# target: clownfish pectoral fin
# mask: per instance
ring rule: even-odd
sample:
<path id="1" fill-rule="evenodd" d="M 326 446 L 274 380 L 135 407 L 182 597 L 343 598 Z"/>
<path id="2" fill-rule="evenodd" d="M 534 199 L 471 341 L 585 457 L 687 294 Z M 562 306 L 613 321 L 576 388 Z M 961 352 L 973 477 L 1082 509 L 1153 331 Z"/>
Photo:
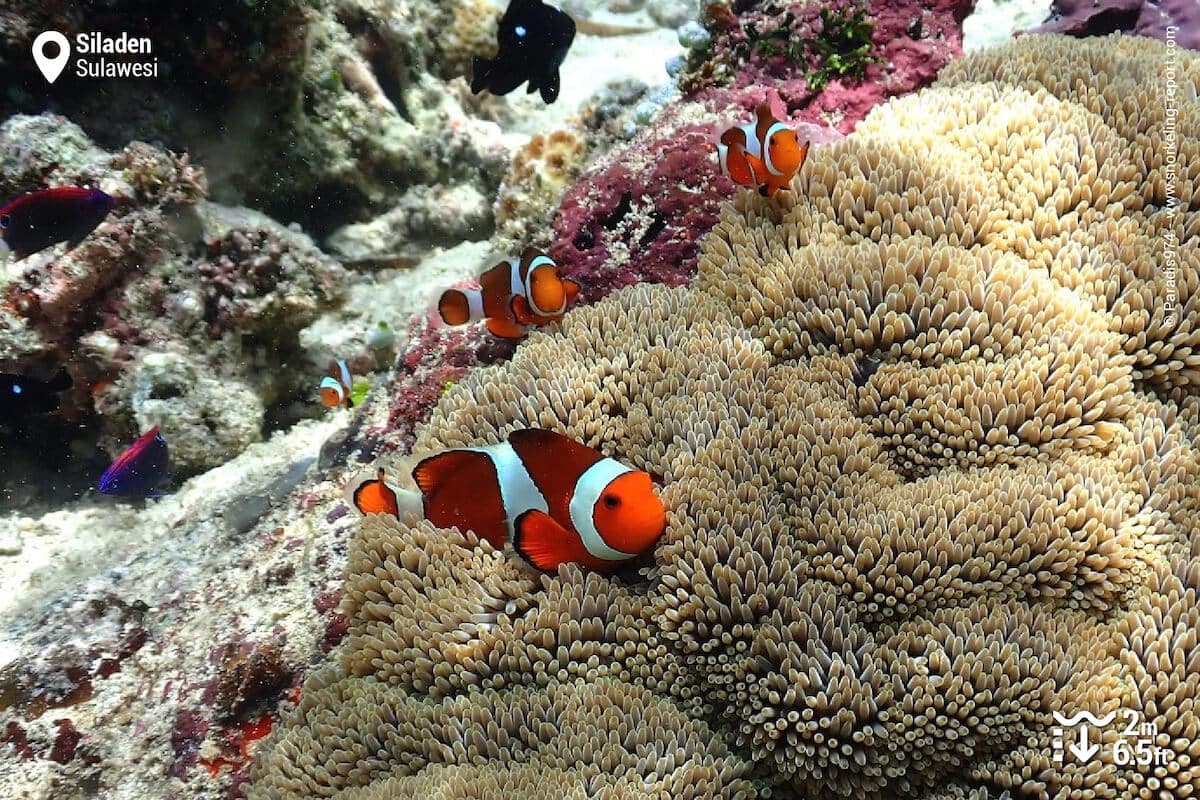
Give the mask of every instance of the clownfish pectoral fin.
<path id="1" fill-rule="evenodd" d="M 548 572 L 556 571 L 559 565 L 571 558 L 567 545 L 572 534 L 546 513 L 536 509 L 524 512 L 515 520 L 514 527 L 513 548 L 515 552 L 536 568 Z"/>
<path id="2" fill-rule="evenodd" d="M 514 295 L 510 302 L 510 309 L 518 323 L 525 325 L 529 325 L 533 323 L 533 313 L 526 298 L 521 295 Z"/>
<path id="3" fill-rule="evenodd" d="M 570 279 L 563 279 L 564 288 L 568 305 L 573 304 L 581 291 L 581 285 Z"/>
<path id="4" fill-rule="evenodd" d="M 766 197 L 770 197 L 780 190 L 790 190 L 791 186 L 790 176 L 781 176 L 770 175 L 759 191 Z"/>
<path id="5" fill-rule="evenodd" d="M 526 332 L 523 327 L 515 323 L 499 318 L 488 318 L 486 322 L 487 329 L 494 335 L 501 338 L 514 339 L 520 339 L 524 337 Z"/>

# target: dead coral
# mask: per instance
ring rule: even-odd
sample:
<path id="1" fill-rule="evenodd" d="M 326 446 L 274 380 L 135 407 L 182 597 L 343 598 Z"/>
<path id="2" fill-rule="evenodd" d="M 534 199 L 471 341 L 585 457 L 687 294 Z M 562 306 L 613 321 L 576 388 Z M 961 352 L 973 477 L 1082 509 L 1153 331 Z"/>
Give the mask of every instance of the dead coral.
<path id="1" fill-rule="evenodd" d="M 693 288 L 633 287 L 567 315 L 558 331 L 533 333 L 508 364 L 475 371 L 445 396 L 417 440 L 416 451 L 498 441 L 514 428 L 550 426 L 662 477 L 669 522 L 648 574 L 606 578 L 564 566 L 556 576 L 532 576 L 470 534 L 380 518 L 368 521 L 353 549 L 344 605 L 351 627 L 337 663 L 308 678 L 300 704 L 257 769 L 249 798 L 507 795 L 526 790 L 561 796 L 657 797 L 662 781 L 704 765 L 710 779 L 691 788 L 723 797 L 987 798 L 991 797 L 1120 798 L 1194 794 L 1195 629 L 1200 611 L 1200 408 L 1189 328 L 1173 328 L 1142 358 L 1139 325 L 1098 292 L 1126 252 L 1107 234 L 1154 232 L 1159 212 L 1146 202 L 1146 154 L 1122 124 L 1126 98 L 1088 109 L 1044 90 L 961 81 L 879 109 L 849 139 L 817 150 L 795 188 L 776 203 L 743 192 L 706 239 Z M 1054 712 L 1106 714 L 1124 709 L 1157 726 L 1165 764 L 1122 763 L 1113 756 L 1117 727 L 1102 733 L 1102 753 L 1088 763 L 1052 761 Z M 1162 46 L 1107 41 L 1108 68 L 1162 56 Z M 1055 166 L 1059 131 L 1084 153 L 1073 176 Z M 1076 251 L 1090 276 L 1074 282 L 1052 268 Z M 1078 224 L 1072 216 L 1097 220 L 1086 241 L 1062 234 Z M 1194 287 L 1195 264 L 1183 259 L 1176 287 Z M 558 785 L 549 790 L 524 768 L 542 764 Z M 562 711 L 588 693 L 587 714 Z M 630 725 L 654 711 L 663 723 Z M 1029 52 L 1071 55 L 1032 43 Z"/>
<path id="2" fill-rule="evenodd" d="M 501 183 L 494 207 L 497 236 L 512 246 L 503 249 L 518 249 L 533 241 L 532 236 L 542 237 L 550 222 L 554 210 L 566 189 L 582 170 L 587 149 L 583 132 L 573 129 L 560 129 L 545 135 L 538 134 L 514 156 L 512 165 Z"/>
<path id="3" fill-rule="evenodd" d="M 438 40 L 445 69 L 445 77 L 470 76 L 473 57 L 487 58 L 494 55 L 497 48 L 497 31 L 502 8 L 491 0 L 457 0 L 451 4 L 452 17 L 449 25 L 443 29 Z"/>

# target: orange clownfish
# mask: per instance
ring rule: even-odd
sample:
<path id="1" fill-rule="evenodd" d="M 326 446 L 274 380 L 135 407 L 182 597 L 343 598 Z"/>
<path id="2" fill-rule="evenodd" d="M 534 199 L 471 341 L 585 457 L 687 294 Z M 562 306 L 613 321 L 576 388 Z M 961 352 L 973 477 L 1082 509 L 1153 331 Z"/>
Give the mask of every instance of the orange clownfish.
<path id="1" fill-rule="evenodd" d="M 560 318 L 579 293 L 580 287 L 576 282 L 562 277 L 556 263 L 540 250 L 530 247 L 520 257 L 500 262 L 479 277 L 479 289 L 451 289 L 444 292 L 438 303 L 439 316 L 448 325 L 459 325 L 485 318 L 489 332 L 501 338 L 522 338 L 530 326 L 543 325 Z"/>
<path id="2" fill-rule="evenodd" d="M 327 374 L 318 385 L 318 393 L 320 400 L 325 407 L 330 408 L 341 406 L 348 408 L 353 408 L 353 401 L 351 395 L 351 375 L 345 360 L 339 359 L 330 364 Z"/>
<path id="3" fill-rule="evenodd" d="M 561 434 L 541 428 L 513 432 L 504 444 L 445 451 L 422 460 L 412 472 L 420 492 L 406 491 L 388 482 L 382 469 L 374 477 L 349 485 L 346 498 L 362 513 L 386 513 L 399 516 L 400 508 L 420 514 L 435 525 L 473 531 L 499 549 L 510 541 L 515 552 L 536 568 L 553 572 L 561 563 L 574 562 L 599 572 L 613 571 L 651 547 L 665 530 L 665 508 L 655 492 L 650 474 L 633 469 Z"/>
<path id="4" fill-rule="evenodd" d="M 779 190 L 789 188 L 790 182 L 805 161 L 810 143 L 799 144 L 797 133 L 774 116 L 768 104 L 762 103 L 756 109 L 756 121 L 727 129 L 721 136 L 717 148 L 722 173 L 739 185 L 757 188 L 760 194 L 769 197 Z"/>

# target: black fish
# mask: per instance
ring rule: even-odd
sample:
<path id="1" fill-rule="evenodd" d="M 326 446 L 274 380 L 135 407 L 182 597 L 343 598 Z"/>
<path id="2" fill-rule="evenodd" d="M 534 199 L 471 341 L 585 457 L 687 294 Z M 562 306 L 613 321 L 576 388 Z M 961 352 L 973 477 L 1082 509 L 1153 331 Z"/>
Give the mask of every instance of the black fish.
<path id="1" fill-rule="evenodd" d="M 512 0 L 498 25 L 499 52 L 494 59 L 474 58 L 471 91 L 477 93 L 485 89 L 496 95 L 506 95 L 528 80 L 528 93 L 539 90 L 543 101 L 549 104 L 556 100 L 560 86 L 559 69 L 572 43 L 576 28 L 574 20 L 565 13 L 538 0 Z"/>
<path id="2" fill-rule="evenodd" d="M 35 414 L 48 413 L 57 410 L 60 406 L 59 392 L 63 391 L 72 385 L 72 381 L 65 369 L 61 369 L 50 381 L 43 381 L 16 374 L 0 373 L 0 422 Z"/>
<path id="3" fill-rule="evenodd" d="M 167 443 L 156 425 L 140 437 L 123 452 L 101 476 L 98 486 L 99 491 L 103 494 L 157 498 L 162 496 L 161 486 L 170 481 L 169 468 L 169 457 Z"/>
<path id="4" fill-rule="evenodd" d="M 23 194 L 0 208 L 0 251 L 10 250 L 19 260 L 60 242 L 67 241 L 69 249 L 77 245 L 93 231 L 115 206 L 114 198 L 100 190 L 77 187 L 60 187 Z"/>

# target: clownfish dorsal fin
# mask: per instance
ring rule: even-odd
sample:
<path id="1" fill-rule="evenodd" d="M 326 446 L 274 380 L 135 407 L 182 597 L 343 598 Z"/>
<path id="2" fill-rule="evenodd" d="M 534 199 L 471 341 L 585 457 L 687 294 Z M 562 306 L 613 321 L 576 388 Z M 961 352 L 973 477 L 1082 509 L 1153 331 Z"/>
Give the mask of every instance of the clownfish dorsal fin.
<path id="1" fill-rule="evenodd" d="M 738 127 L 731 127 L 724 131 L 719 138 L 719 144 L 729 147 L 739 146 L 744 148 L 746 144 L 746 140 L 745 131 Z"/>
<path id="2" fill-rule="evenodd" d="M 480 459 L 489 460 L 487 455 L 483 452 L 467 450 L 449 450 L 428 457 L 419 462 L 413 470 L 412 475 L 420 491 L 427 497 L 435 496 L 439 488 L 447 484 L 454 474 L 467 468 Z"/>
<path id="3" fill-rule="evenodd" d="M 539 256 L 543 255 L 542 251 L 531 245 L 523 250 L 520 257 L 520 266 L 527 268 L 531 264 L 533 260 Z"/>
<path id="4" fill-rule="evenodd" d="M 756 120 L 755 131 L 758 139 L 764 146 L 767 144 L 766 139 L 771 126 L 778 122 L 768 103 L 764 102 L 758 105 L 755 110 Z"/>
<path id="5" fill-rule="evenodd" d="M 546 513 L 539 510 L 530 510 L 521 514 L 514 522 L 513 550 L 537 569 L 550 572 L 555 571 L 561 562 L 571 559 L 567 547 L 571 533 Z"/>
<path id="6" fill-rule="evenodd" d="M 526 428 L 512 431 L 507 438 L 510 444 L 519 448 L 527 446 L 531 448 L 551 448 L 558 447 L 566 443 L 574 444 L 578 447 L 584 447 L 568 437 L 555 431 L 543 428 Z"/>
<path id="7" fill-rule="evenodd" d="M 571 483 L 590 466 L 605 457 L 602 453 L 569 437 L 548 429 L 529 428 L 513 431 L 508 438 L 508 442 L 522 458 L 528 468 L 534 473 L 541 474 L 546 470 L 552 470 L 557 476 L 569 478 Z"/>

